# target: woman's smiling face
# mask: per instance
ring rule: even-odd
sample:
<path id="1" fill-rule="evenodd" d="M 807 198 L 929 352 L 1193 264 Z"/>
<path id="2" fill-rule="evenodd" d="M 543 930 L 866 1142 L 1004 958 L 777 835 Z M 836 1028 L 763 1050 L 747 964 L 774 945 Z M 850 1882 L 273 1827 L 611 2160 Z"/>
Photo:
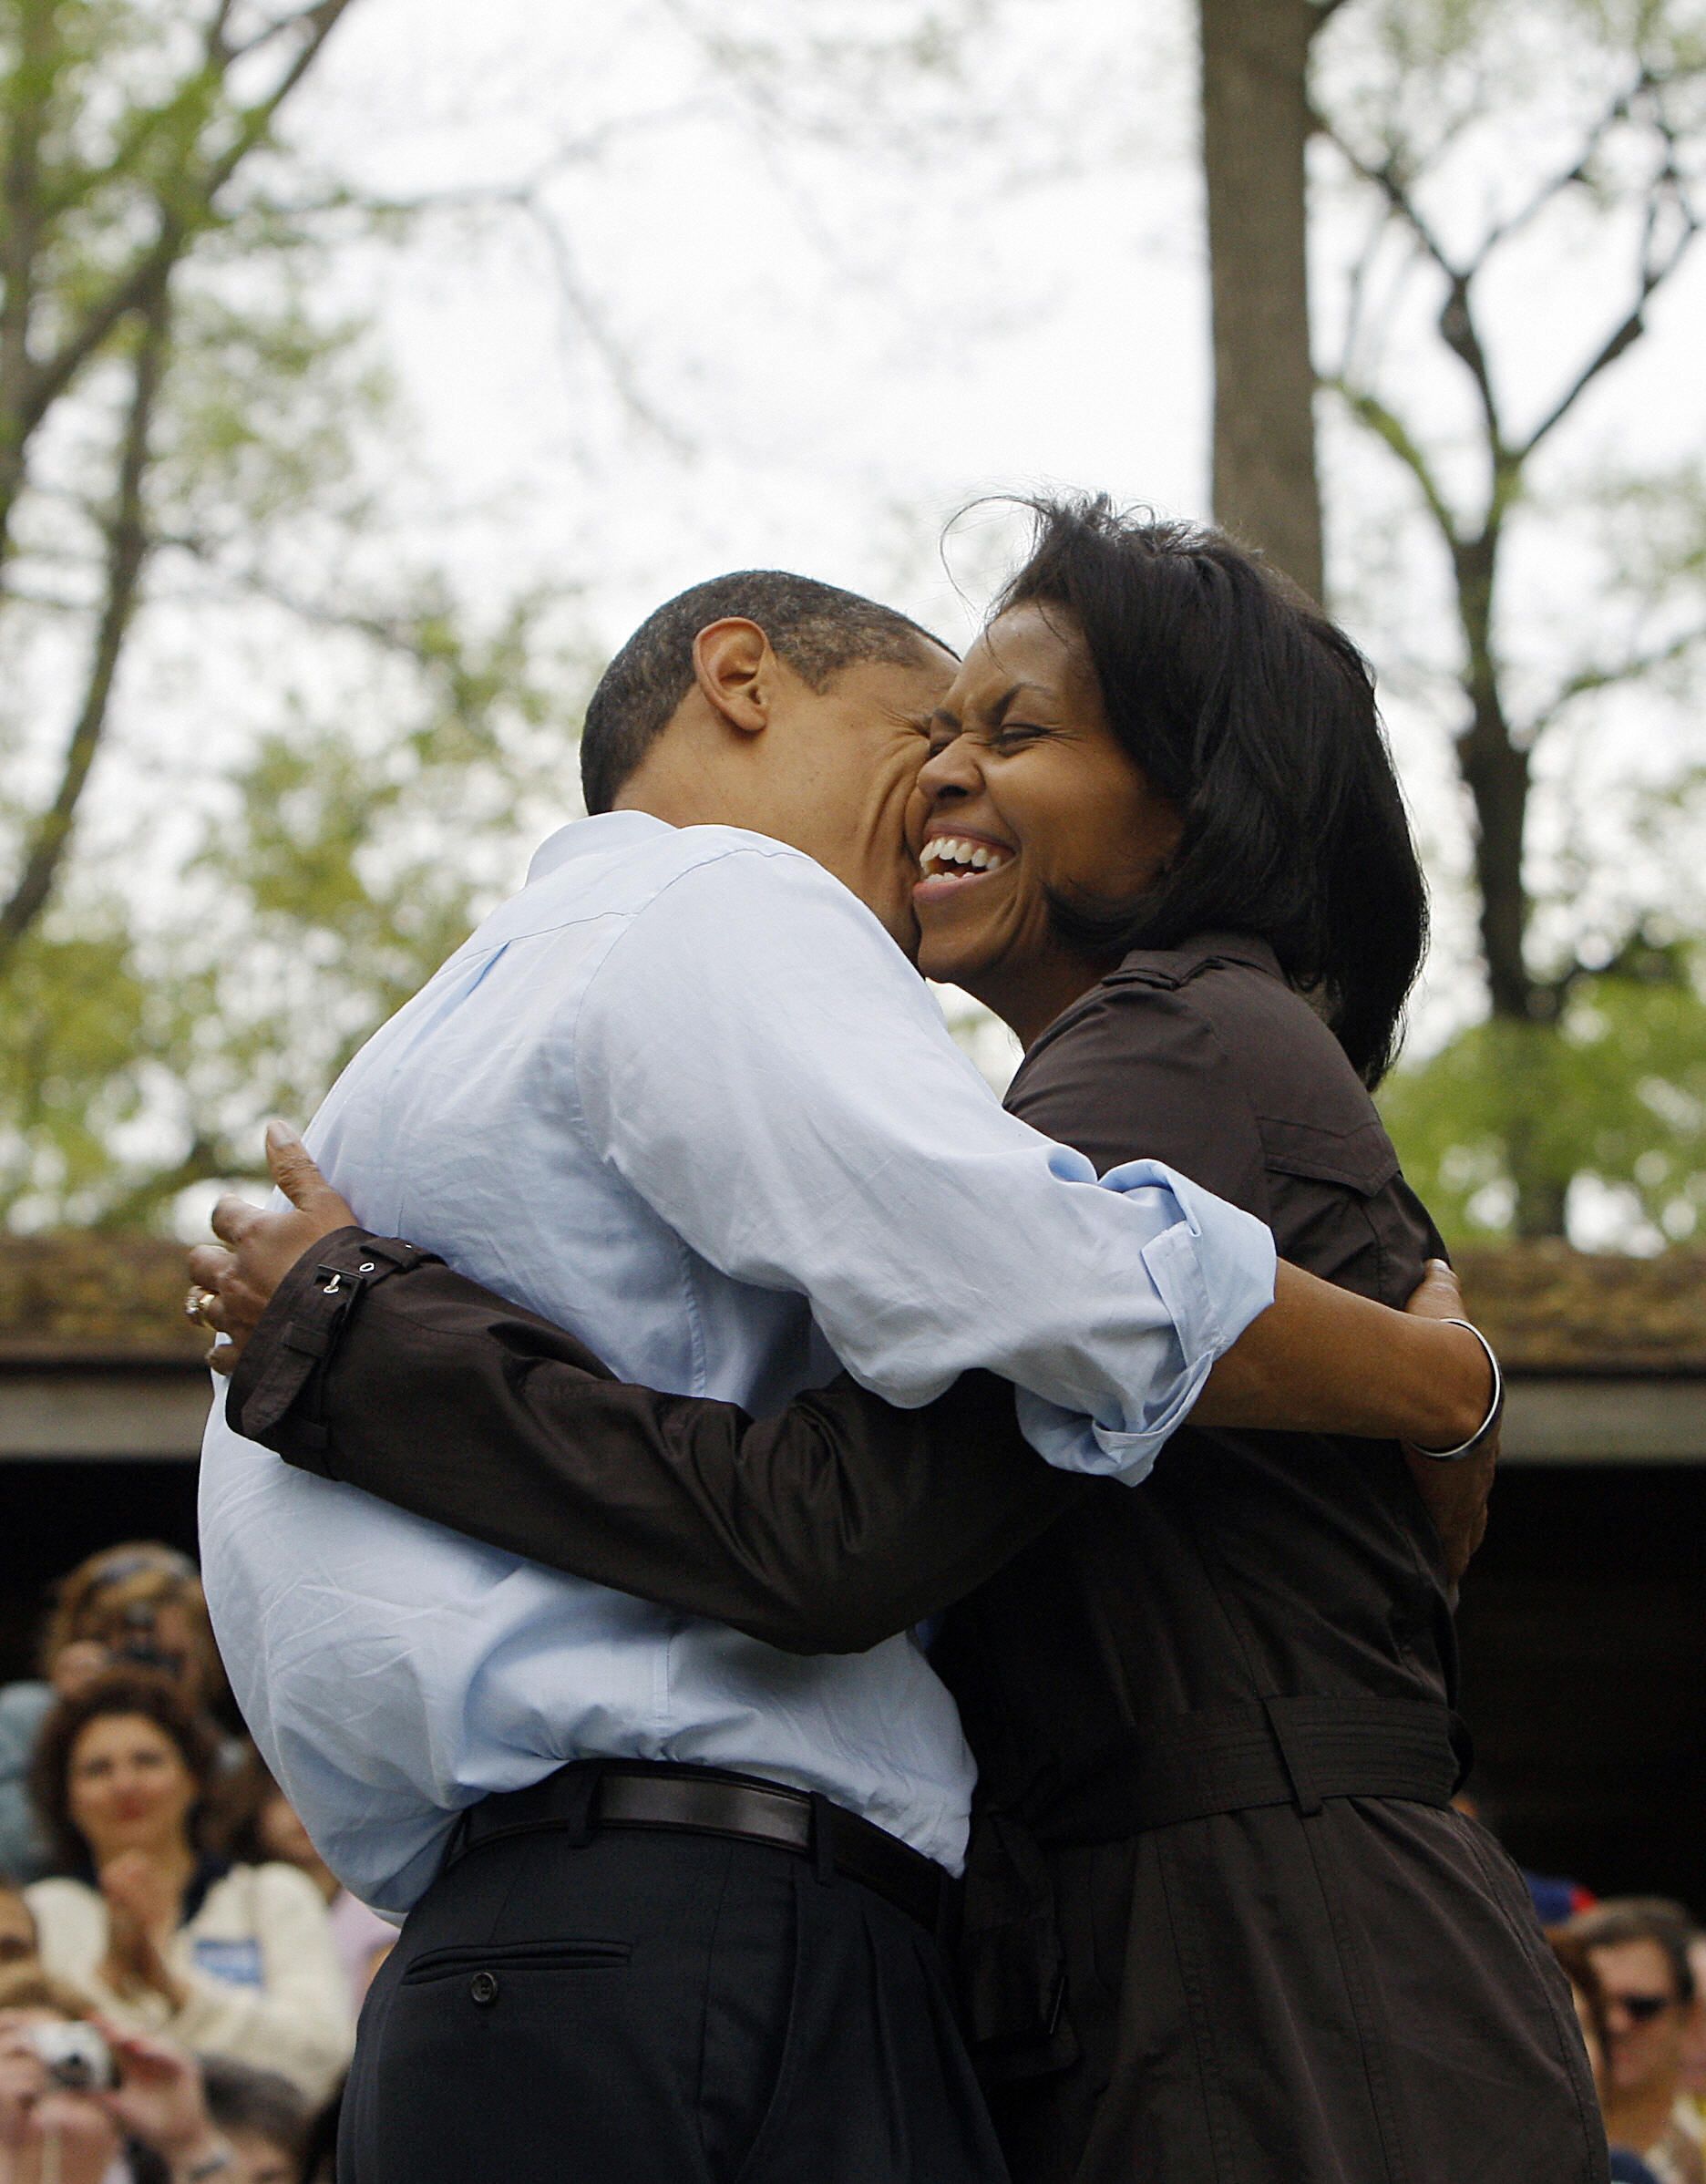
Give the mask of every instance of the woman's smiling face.
<path id="1" fill-rule="evenodd" d="M 67 1762 L 69 1813 L 98 1866 L 119 1851 L 135 1849 L 156 1850 L 176 1849 L 188 1843 L 188 1819 L 200 1788 L 175 1742 L 147 1715 L 95 1715 L 77 1734 Z"/>
<path id="2" fill-rule="evenodd" d="M 923 872 L 912 896 L 922 940 L 919 966 L 928 976 L 961 985 L 1004 1017 L 1026 1045 L 1110 966 L 1086 959 L 1056 933 L 1050 911 L 1050 892 L 1116 903 L 1137 896 L 1151 885 L 1178 841 L 1179 817 L 1114 736 L 1083 638 L 1062 613 L 1033 602 L 1013 607 L 992 623 L 971 649 L 933 724 L 930 757 L 919 778 L 908 829 Z"/>

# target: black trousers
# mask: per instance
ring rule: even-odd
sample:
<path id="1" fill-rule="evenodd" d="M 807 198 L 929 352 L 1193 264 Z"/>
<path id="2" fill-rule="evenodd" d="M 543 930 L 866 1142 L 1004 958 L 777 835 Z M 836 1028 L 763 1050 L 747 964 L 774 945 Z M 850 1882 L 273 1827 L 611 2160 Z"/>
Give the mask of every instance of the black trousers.
<path id="1" fill-rule="evenodd" d="M 411 1915 L 364 2009 L 339 2141 L 339 2184 L 1003 2184 L 1005 2171 L 961 2037 L 937 1945 L 913 1921 L 856 1881 L 819 1876 L 808 1859 L 745 1840 L 638 1829 L 601 1831 L 581 1846 L 560 1832 L 493 1840 L 447 1869 Z"/>

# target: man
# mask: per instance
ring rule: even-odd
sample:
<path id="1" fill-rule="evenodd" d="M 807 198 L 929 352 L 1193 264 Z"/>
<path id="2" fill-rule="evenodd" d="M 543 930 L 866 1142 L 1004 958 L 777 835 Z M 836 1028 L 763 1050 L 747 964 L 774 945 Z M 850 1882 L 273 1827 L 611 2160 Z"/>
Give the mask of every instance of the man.
<path id="1" fill-rule="evenodd" d="M 978 1365 L 1019 1384 L 1030 1442 L 1062 1470 L 1136 1478 L 1272 1291 L 1272 1241 L 1252 1221 L 1146 1162 L 1123 1173 L 1124 1197 L 994 1107 L 895 946 L 911 924 L 900 812 L 923 751 L 918 727 L 948 684 L 949 656 L 901 616 L 804 580 L 761 572 L 703 586 L 659 611 L 616 659 L 589 712 L 582 763 L 592 820 L 548 842 L 528 883 L 355 1061 L 316 1122 L 316 1148 L 360 1214 L 573 1330 L 632 1377 L 766 1408 L 830 1376 L 833 1351 L 876 1393 L 917 1408 Z M 578 2176 L 717 2174 L 952 2181 L 1000 2173 L 922 1926 L 963 1846 L 971 1769 L 947 1695 L 907 1636 L 845 1659 L 806 1661 L 488 1550 L 259 1457 L 215 1413 L 204 1458 L 202 1533 L 211 1599 L 250 1726 L 333 1866 L 374 1901 L 415 1911 L 365 2020 L 344 2142 L 356 2184 L 400 2176 L 560 2174 L 564 2115 L 573 2115 Z M 1288 1273 L 1284 1296 L 1222 1368 L 1222 1382 L 1320 1405 L 1351 1307 L 1404 1323 Z M 1433 1330 L 1379 1394 L 1410 1431 L 1449 1441 L 1479 1420 L 1486 1378 L 1474 1339 Z"/>
<path id="2" fill-rule="evenodd" d="M 1662 2184 L 1706 2184 L 1706 2167 L 1696 2110 L 1685 2093 L 1683 2070 L 1700 2012 L 1691 1952 L 1694 1929 L 1680 1906 L 1661 1899 L 1609 1899 L 1573 1921 L 1565 1931 L 1586 1948 L 1603 1991 L 1608 2053 L 1603 2102 L 1609 2139 L 1639 2154 Z"/>

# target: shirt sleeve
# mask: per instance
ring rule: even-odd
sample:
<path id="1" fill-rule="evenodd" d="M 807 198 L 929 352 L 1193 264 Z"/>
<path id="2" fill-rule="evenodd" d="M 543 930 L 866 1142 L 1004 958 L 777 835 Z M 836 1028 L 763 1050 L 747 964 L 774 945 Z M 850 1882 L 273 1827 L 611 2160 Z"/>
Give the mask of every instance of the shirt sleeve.
<path id="1" fill-rule="evenodd" d="M 824 1334 L 858 1382 L 904 1408 L 932 1402 L 965 1370 L 984 1367 L 1018 1385 L 1026 1437 L 1059 1468 L 1138 1480 L 1188 1410 L 1214 1363 L 1273 1297 L 1274 1244 L 1264 1225 L 1153 1162 L 1130 1163 L 1100 1188 L 1092 1164 L 1003 1112 L 952 1040 L 929 992 L 869 912 L 818 866 L 796 852 L 754 846 L 696 864 L 663 891 L 614 944 L 587 992 L 563 1057 L 581 1117 L 597 1150 L 689 1245 L 731 1278 L 807 1295 Z"/>

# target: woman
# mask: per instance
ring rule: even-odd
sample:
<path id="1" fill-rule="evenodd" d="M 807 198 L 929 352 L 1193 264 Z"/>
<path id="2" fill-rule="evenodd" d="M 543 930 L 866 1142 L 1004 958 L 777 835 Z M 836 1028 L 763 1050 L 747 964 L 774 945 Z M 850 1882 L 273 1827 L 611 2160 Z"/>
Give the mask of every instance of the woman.
<path id="1" fill-rule="evenodd" d="M 310 1391 L 325 1469 L 498 1542 L 806 1652 L 866 1643 L 959 1598 L 934 1653 L 961 1703 L 983 1777 L 967 1905 L 966 1974 L 995 2110 L 1017 2179 L 1357 2184 L 1477 2175 L 1518 2184 L 1602 2179 L 1605 2153 L 1567 1992 L 1540 1945 L 1513 1868 L 1447 1801 L 1454 1781 L 1450 1571 L 1400 1448 L 1228 1430 L 1181 1437 L 1142 1488 L 1065 1483 L 1005 1451 L 999 1405 L 986 1409 L 987 1447 L 932 1474 L 931 1413 L 896 1418 L 844 1382 L 755 1427 L 728 1407 L 608 1388 L 570 1342 L 435 1269 L 375 1285 Z M 1393 1305 L 1408 1298 L 1437 1239 L 1403 1184 L 1367 1093 L 1389 1057 L 1423 942 L 1423 892 L 1363 664 L 1343 635 L 1221 538 L 1124 520 L 1099 502 L 1043 508 L 1037 543 L 941 708 L 912 812 L 922 968 L 985 999 L 1027 1044 L 1009 1105 L 1097 1165 L 1158 1156 L 1269 1221 L 1287 1258 Z M 436 1438 L 486 1478 L 487 1524 L 433 1464 Z M 880 1496 L 848 1460 L 884 1438 L 906 1453 Z M 460 1345 L 426 1343 L 461 1294 Z M 270 1386 L 277 1339 L 233 1399 Z M 385 1361 L 386 1417 L 361 1389 Z M 292 1248 L 336 1224 L 335 1204 Z"/>
<path id="2" fill-rule="evenodd" d="M 1448 1576 L 1401 1452 L 1316 1437 L 1187 1431 L 1141 1492 L 1085 1502 L 955 1612 L 942 1658 L 981 1760 L 986 1847 L 1007 1830 L 1043 1849 L 1068 2002 L 1053 2036 L 1018 2045 L 992 2095 L 1016 2172 L 1027 2176 L 1334 2179 L 1597 2177 L 1604 2162 L 1574 2024 L 1513 1869 L 1475 1825 L 1413 1788 L 1381 1797 L 1381 1768 L 1409 1736 L 1431 1740 L 1455 1691 Z M 1054 510 L 966 669 L 920 784 L 921 968 L 965 985 L 1012 1022 L 1028 1048 L 1008 1105 L 1105 1168 L 1146 1150 L 1264 1217 L 1287 1257 L 1346 1287 L 1399 1303 L 1438 1243 L 1367 1097 L 1389 1061 L 1424 940 L 1424 893 L 1362 659 L 1339 631 L 1226 541 L 1173 527 L 1127 525 L 1100 504 Z M 1278 1778 L 1255 1759 L 1240 1789 L 1248 1739 L 1278 1746 Z M 963 878 L 965 843 L 984 845 L 991 868 Z"/>
<path id="3" fill-rule="evenodd" d="M 60 1871 L 26 1890 L 46 1969 L 87 1989 L 115 2023 L 139 2032 L 160 2032 L 183 2046 L 284 2071 L 317 2098 L 346 2059 L 350 2039 L 344 1983 L 321 1899 L 305 1877 L 283 1865 L 231 1866 L 209 1852 L 203 1819 L 219 1772 L 214 1737 L 162 1678 L 133 1674 L 105 1676 L 56 1708 L 42 1730 L 32 1777 L 40 1815 Z"/>
<path id="4" fill-rule="evenodd" d="M 40 1642 L 41 1676 L 0 1687 L 0 1864 L 31 1880 L 48 1870 L 48 1850 L 37 1835 L 27 1787 L 30 1756 L 43 1723 L 57 1699 L 75 1696 L 98 1675 L 119 1664 L 147 1666 L 172 1678 L 191 1709 L 211 1712 L 225 1695 L 224 1682 L 196 1568 L 182 1552 L 157 1541 L 126 1541 L 89 1556 L 59 1581 Z"/>
<path id="5" fill-rule="evenodd" d="M 211 2076 L 192 2055 L 157 2039 L 128 2034 L 98 2018 L 78 1990 L 35 1965 L 0 1973 L 0 2184 L 252 2184 L 236 2136 L 223 2131 L 211 2111 Z M 73 2082 L 77 2072 L 51 2072 L 44 2048 L 65 2055 L 67 2028 L 87 2026 L 94 2035 L 94 2052 L 110 2055 L 116 2085 L 86 2090 Z"/>

